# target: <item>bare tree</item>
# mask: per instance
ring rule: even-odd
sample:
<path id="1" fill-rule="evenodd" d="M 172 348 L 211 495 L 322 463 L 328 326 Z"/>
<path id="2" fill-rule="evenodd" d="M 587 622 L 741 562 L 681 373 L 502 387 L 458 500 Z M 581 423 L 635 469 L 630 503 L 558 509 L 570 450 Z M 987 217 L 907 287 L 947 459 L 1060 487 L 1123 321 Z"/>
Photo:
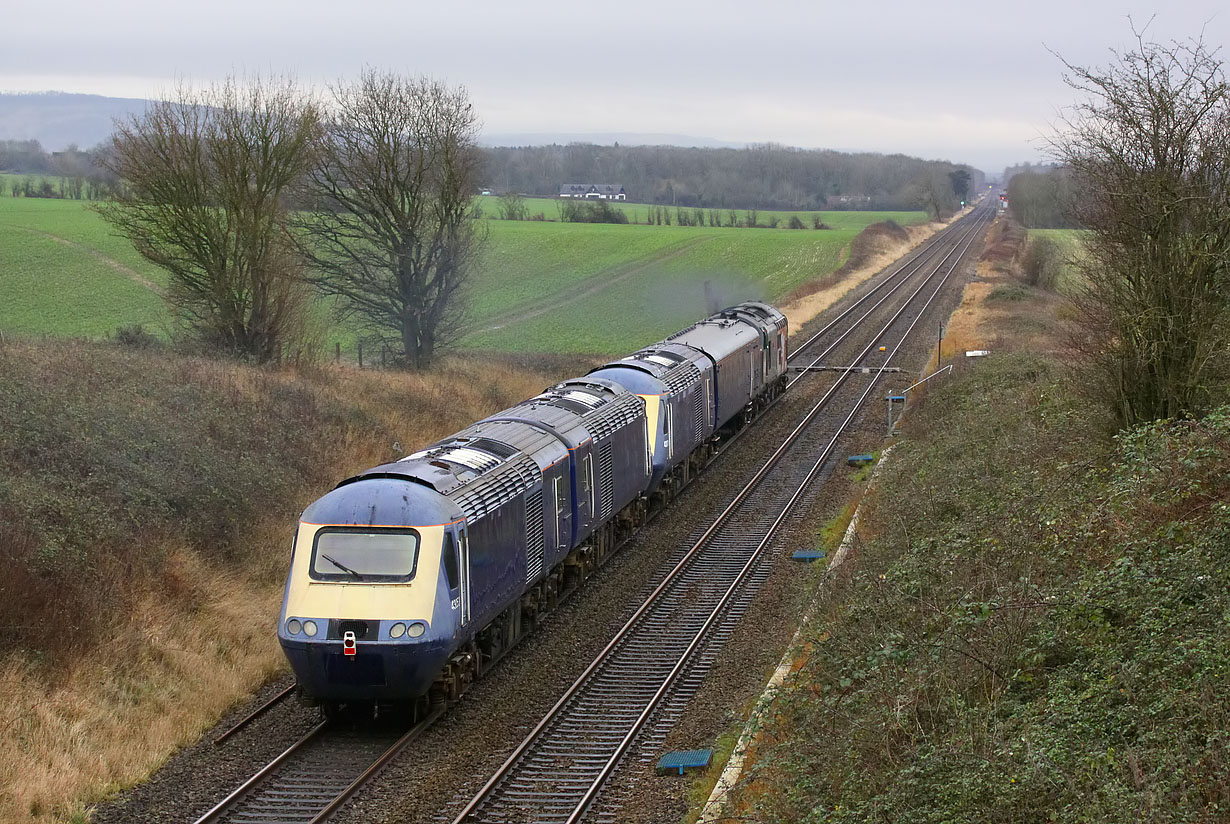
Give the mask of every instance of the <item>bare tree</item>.
<path id="1" fill-rule="evenodd" d="M 116 190 L 114 201 L 96 206 L 102 216 L 132 241 L 139 254 L 170 273 L 167 298 L 176 314 L 207 343 L 262 362 L 276 357 L 285 338 L 300 329 L 306 291 L 298 279 L 300 262 L 287 231 L 288 196 L 294 183 L 309 169 L 317 123 L 317 109 L 288 79 L 239 81 L 233 78 L 202 91 L 184 85 L 173 101 L 152 102 L 144 113 L 118 125 L 111 152 L 99 154 L 99 162 L 127 184 Z"/>
<path id="2" fill-rule="evenodd" d="M 1230 349 L 1230 98 L 1221 64 L 1201 41 L 1163 45 L 1145 41 L 1138 31 L 1136 49 L 1115 55 L 1117 62 L 1104 70 L 1067 65 L 1067 83 L 1087 96 L 1063 121 L 1064 129 L 1053 145 L 1056 156 L 1071 168 L 1076 189 L 1074 216 L 1090 231 L 1081 265 L 1084 286 L 1076 301 L 1082 316 L 1083 347 L 1096 365 L 1122 425 L 1203 412 L 1225 395 L 1228 377 L 1226 354 Z"/>
<path id="3" fill-rule="evenodd" d="M 466 279 L 483 238 L 479 222 L 474 219 L 481 156 L 477 146 L 478 123 L 464 88 L 367 69 L 355 83 L 334 88 L 335 109 L 308 184 L 312 206 L 303 223 L 305 250 L 316 270 L 315 283 L 326 293 L 340 297 L 342 311 L 357 318 L 397 352 L 402 364 L 419 369 L 429 364 L 438 348 L 454 340 L 462 328 Z"/>
<path id="4" fill-rule="evenodd" d="M 499 211 L 501 219 L 506 220 L 522 221 L 527 219 L 527 210 L 524 197 L 515 191 L 510 191 L 499 197 Z"/>
<path id="5" fill-rule="evenodd" d="M 938 169 L 928 169 L 918 176 L 911 185 L 910 196 L 914 204 L 926 210 L 934 220 L 942 220 L 951 216 L 956 211 L 957 203 L 952 186 L 952 181 L 946 173 Z"/>

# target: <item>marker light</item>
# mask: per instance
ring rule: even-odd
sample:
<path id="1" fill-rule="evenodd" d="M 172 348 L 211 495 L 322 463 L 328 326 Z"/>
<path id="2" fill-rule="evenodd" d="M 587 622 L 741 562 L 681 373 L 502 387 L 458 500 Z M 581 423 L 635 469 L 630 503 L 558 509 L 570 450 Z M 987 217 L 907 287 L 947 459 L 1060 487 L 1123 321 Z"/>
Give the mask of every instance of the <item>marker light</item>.
<path id="1" fill-rule="evenodd" d="M 346 657 L 354 657 L 357 651 L 356 637 L 354 631 L 348 631 L 344 634 L 343 641 L 343 652 Z"/>
<path id="2" fill-rule="evenodd" d="M 303 629 L 306 635 L 313 638 L 317 632 L 317 626 L 315 622 L 310 620 L 308 620 L 303 623 Z"/>
<path id="3" fill-rule="evenodd" d="M 422 636 L 426 630 L 426 625 L 421 622 L 415 622 L 410 624 L 407 631 L 409 636 L 416 638 Z"/>
<path id="4" fill-rule="evenodd" d="M 401 637 L 406 631 L 406 624 L 399 622 L 397 622 L 390 627 L 389 634 L 390 638 L 397 639 Z"/>
<path id="5" fill-rule="evenodd" d="M 294 635 L 299 633 L 301 629 L 301 624 L 299 620 L 291 618 L 287 623 L 286 628 L 288 633 Z"/>

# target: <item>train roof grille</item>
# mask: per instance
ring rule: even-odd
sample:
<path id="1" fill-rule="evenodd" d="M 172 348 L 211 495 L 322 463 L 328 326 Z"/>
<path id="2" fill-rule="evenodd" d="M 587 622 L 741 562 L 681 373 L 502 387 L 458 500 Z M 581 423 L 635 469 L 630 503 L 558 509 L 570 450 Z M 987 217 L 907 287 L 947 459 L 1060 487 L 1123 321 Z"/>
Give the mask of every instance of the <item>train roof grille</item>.
<path id="1" fill-rule="evenodd" d="M 489 470 L 502 463 L 500 458 L 479 450 L 467 447 L 453 447 L 440 453 L 437 457 L 446 460 L 462 465 L 481 472 Z"/>
<path id="2" fill-rule="evenodd" d="M 501 506 L 536 486 L 541 486 L 542 474 L 536 463 L 527 456 L 522 455 L 506 464 L 506 469 L 492 475 L 479 478 L 453 491 L 449 496 L 465 514 L 470 525 L 494 511 Z"/>
<path id="3" fill-rule="evenodd" d="M 560 397 L 564 399 L 585 405 L 590 409 L 595 409 L 604 403 L 604 399 L 591 392 L 577 389 L 571 389 L 563 392 Z"/>
<path id="4" fill-rule="evenodd" d="M 470 442 L 469 446 L 476 449 L 480 449 L 505 459 L 510 458 L 517 454 L 518 450 L 506 444 L 487 438 L 479 437 Z"/>

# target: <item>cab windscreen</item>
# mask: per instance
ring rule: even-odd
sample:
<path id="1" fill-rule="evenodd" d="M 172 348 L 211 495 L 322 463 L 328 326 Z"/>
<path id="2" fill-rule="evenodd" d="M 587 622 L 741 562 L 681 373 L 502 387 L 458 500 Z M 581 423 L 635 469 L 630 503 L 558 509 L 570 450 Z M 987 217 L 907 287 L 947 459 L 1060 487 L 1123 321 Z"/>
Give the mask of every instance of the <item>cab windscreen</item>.
<path id="1" fill-rule="evenodd" d="M 315 535 L 309 576 L 315 580 L 371 582 L 408 581 L 414 577 L 419 545 L 418 533 L 410 529 L 387 529 L 368 527 L 331 527 L 321 530 Z"/>

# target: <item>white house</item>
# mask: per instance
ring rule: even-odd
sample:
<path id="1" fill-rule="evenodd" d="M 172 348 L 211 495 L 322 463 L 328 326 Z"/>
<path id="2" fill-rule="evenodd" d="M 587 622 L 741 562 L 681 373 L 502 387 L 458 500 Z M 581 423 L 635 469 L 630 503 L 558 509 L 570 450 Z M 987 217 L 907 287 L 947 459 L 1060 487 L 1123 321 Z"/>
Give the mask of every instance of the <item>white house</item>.
<path id="1" fill-rule="evenodd" d="M 623 201 L 627 200 L 624 186 L 615 184 L 561 184 L 559 196 L 563 198 L 575 198 L 613 200 Z"/>

